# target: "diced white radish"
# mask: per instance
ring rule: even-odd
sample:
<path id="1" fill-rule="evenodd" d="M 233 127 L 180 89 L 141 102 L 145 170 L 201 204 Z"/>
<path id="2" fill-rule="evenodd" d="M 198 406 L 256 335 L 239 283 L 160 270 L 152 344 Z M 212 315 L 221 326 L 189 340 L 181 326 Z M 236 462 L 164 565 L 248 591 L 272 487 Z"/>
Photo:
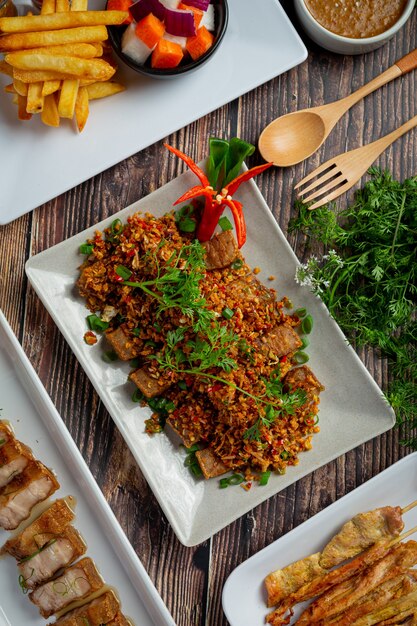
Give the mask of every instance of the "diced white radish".
<path id="1" fill-rule="evenodd" d="M 152 52 L 153 49 L 149 48 L 142 40 L 138 38 L 135 32 L 136 23 L 132 22 L 125 30 L 122 37 L 122 52 L 131 58 L 131 59 L 140 64 L 144 64 Z"/>
<path id="2" fill-rule="evenodd" d="M 185 52 L 186 50 L 186 46 L 187 38 L 170 34 L 170 33 L 165 32 L 164 36 L 163 34 L 163 39 L 164 39 L 177 44 L 181 47 L 182 51 Z"/>
<path id="3" fill-rule="evenodd" d="M 207 30 L 212 31 L 214 31 L 215 27 L 215 16 L 214 5 L 210 4 L 207 9 L 203 14 L 203 16 L 199 26 L 205 26 Z"/>
<path id="4" fill-rule="evenodd" d="M 161 4 L 162 4 L 167 8 L 172 9 L 176 9 L 180 3 L 181 0 L 160 0 Z"/>

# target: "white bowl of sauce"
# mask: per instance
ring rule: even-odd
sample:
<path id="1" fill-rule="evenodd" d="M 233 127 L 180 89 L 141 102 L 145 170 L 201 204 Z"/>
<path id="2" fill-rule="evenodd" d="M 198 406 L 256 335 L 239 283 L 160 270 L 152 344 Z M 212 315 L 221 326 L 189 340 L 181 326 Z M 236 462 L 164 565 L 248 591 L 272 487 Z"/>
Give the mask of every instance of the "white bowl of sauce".
<path id="1" fill-rule="evenodd" d="M 359 54 L 371 51 L 383 45 L 397 33 L 404 25 L 410 16 L 415 5 L 415 0 L 295 0 L 295 9 L 302 26 L 313 41 L 327 50 L 341 54 Z"/>

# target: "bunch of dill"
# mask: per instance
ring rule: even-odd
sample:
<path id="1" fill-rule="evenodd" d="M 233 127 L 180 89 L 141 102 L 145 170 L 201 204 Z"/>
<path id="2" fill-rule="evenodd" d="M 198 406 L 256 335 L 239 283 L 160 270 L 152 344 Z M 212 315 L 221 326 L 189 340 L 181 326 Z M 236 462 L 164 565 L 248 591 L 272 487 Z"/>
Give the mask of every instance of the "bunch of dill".
<path id="1" fill-rule="evenodd" d="M 401 183 L 393 179 L 391 175 L 376 168 L 369 169 L 371 178 L 356 195 L 354 203 L 337 215 L 328 205 L 311 212 L 305 205 L 298 204 L 299 215 L 289 223 L 289 232 L 300 231 L 311 241 L 323 243 L 329 251 L 320 260 L 314 256 L 298 268 L 296 279 L 300 284 L 309 285 L 312 290 L 321 297 L 347 336 L 358 345 L 366 345 L 376 348 L 381 356 L 387 358 L 390 366 L 391 382 L 385 391 L 388 400 L 396 412 L 398 425 L 405 425 L 408 433 L 417 427 L 417 348 L 417 177 L 410 178 Z M 402 443 L 417 449 L 417 434 L 406 436 Z"/>

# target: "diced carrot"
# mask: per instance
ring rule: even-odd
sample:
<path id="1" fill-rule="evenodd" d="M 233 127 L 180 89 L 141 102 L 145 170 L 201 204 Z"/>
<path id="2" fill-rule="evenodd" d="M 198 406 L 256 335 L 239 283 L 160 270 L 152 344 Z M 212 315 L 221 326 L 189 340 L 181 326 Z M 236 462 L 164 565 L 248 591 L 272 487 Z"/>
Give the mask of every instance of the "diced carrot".
<path id="1" fill-rule="evenodd" d="M 137 36 L 151 49 L 156 45 L 163 35 L 165 31 L 165 27 L 163 23 L 156 17 L 151 13 L 150 13 L 137 23 L 135 31 Z"/>
<path id="2" fill-rule="evenodd" d="M 208 31 L 203 25 L 201 28 L 199 28 L 196 35 L 187 39 L 186 48 L 193 60 L 197 60 L 201 56 L 207 52 L 209 48 L 213 45 L 214 39 L 213 34 Z"/>
<path id="3" fill-rule="evenodd" d="M 160 39 L 151 56 L 151 67 L 160 69 L 171 68 L 178 66 L 184 56 L 181 48 L 179 44 L 164 39 Z"/>
<path id="4" fill-rule="evenodd" d="M 107 10 L 119 10 L 128 11 L 130 6 L 133 4 L 133 0 L 108 0 L 107 6 Z M 129 12 L 129 17 L 122 23 L 124 24 L 129 24 L 133 21 L 133 17 L 132 17 Z"/>
<path id="5" fill-rule="evenodd" d="M 178 6 L 178 9 L 185 10 L 189 10 L 193 12 L 195 28 L 198 29 L 204 14 L 204 11 L 201 10 L 195 7 L 189 6 L 185 3 L 181 2 Z"/>

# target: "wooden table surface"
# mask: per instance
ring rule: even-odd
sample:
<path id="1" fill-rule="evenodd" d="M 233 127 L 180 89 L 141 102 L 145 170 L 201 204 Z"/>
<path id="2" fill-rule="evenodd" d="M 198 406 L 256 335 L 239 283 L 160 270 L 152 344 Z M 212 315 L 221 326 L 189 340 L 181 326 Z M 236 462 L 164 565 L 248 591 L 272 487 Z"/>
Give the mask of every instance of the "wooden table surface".
<path id="1" fill-rule="evenodd" d="M 224 582 L 231 571 L 247 558 L 410 452 L 399 445 L 399 432 L 395 429 L 355 449 L 288 488 L 242 517 L 209 540 L 194 548 L 184 548 L 176 538 L 125 443 L 80 366 L 29 284 L 24 272 L 25 261 L 30 257 L 94 224 L 156 189 L 183 171 L 182 163 L 168 155 L 160 142 L 140 152 L 8 225 L 0 227 L 0 306 L 61 415 L 124 530 L 173 616 L 177 626 L 225 626 L 227 622 L 222 612 L 221 595 Z M 384 70 L 396 60 L 417 46 L 417 14 L 415 10 L 408 23 L 396 37 L 378 51 L 355 57 L 334 55 L 318 48 L 301 33 L 309 51 L 308 61 L 172 135 L 166 139 L 198 160 L 206 155 L 208 136 L 213 135 L 231 137 L 237 135 L 255 144 L 263 127 L 278 115 L 310 106 L 322 104 L 348 94 Z M 341 120 L 324 146 L 305 163 L 286 170 L 274 168 L 258 178 L 257 182 L 284 233 L 293 214 L 293 183 L 321 162 L 343 151 L 360 146 L 392 130 L 417 113 L 417 76 L 412 73 L 384 87 L 358 104 Z M 379 159 L 378 164 L 391 170 L 400 179 L 417 174 L 417 133 L 415 129 L 398 141 Z M 389 375 L 386 366 L 371 352 L 362 350 L 358 353 L 379 385 L 385 386 Z M 304 257 L 306 250 L 304 238 L 290 235 L 289 240 L 300 259 Z M 295 24 L 291 0 L 281 2 Z M 248 165 L 262 162 L 259 152 L 255 152 Z M 345 195 L 337 202 L 344 207 L 347 199 Z"/>

